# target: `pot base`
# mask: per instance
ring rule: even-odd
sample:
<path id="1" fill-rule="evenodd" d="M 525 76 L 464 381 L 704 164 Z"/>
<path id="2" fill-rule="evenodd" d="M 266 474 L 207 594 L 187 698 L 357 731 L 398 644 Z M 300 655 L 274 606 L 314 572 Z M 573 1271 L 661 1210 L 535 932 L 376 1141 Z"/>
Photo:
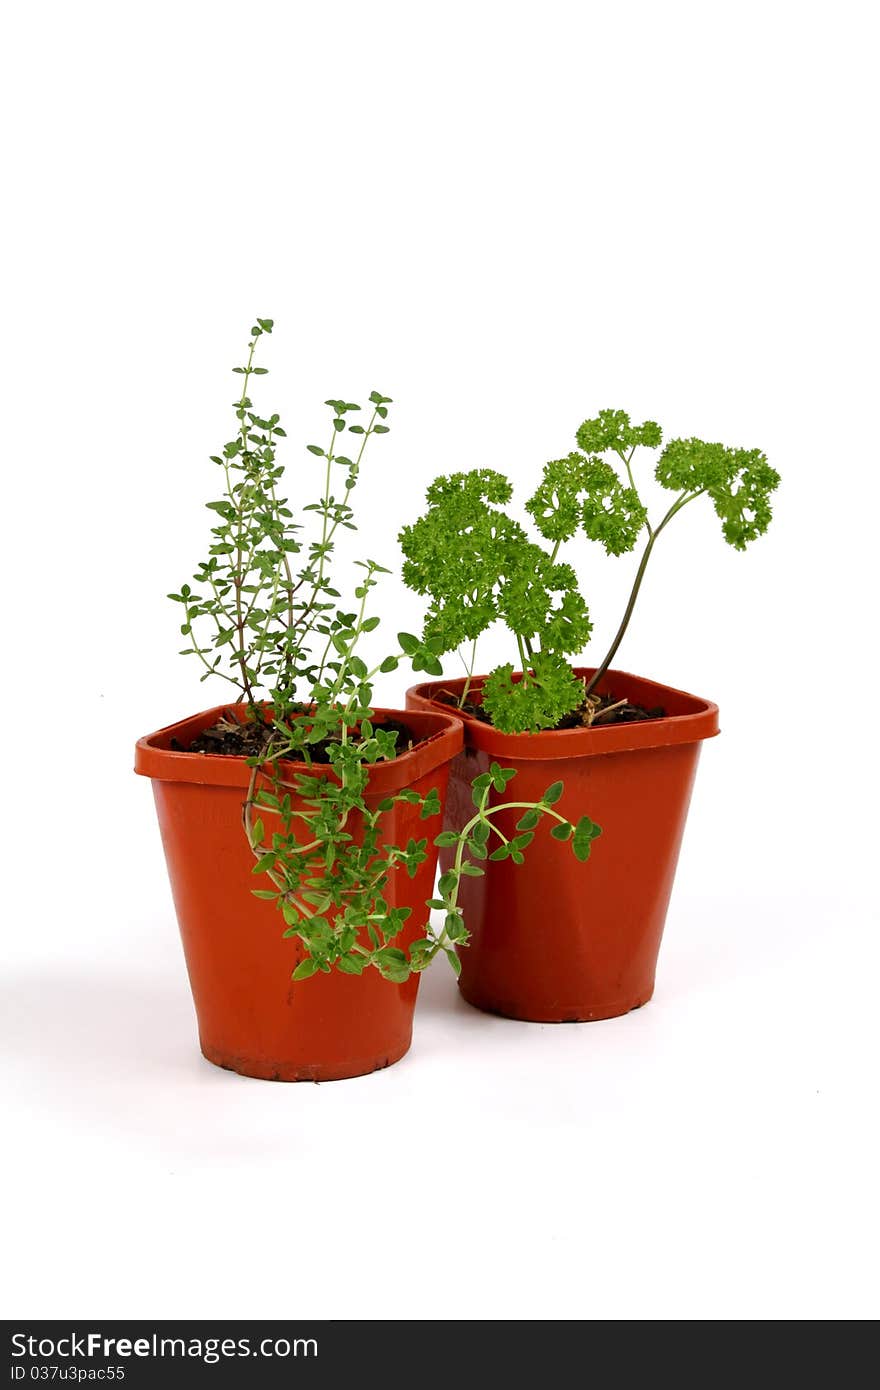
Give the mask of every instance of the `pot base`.
<path id="1" fill-rule="evenodd" d="M 490 1001 L 468 991 L 459 982 L 459 991 L 465 1002 L 483 1012 L 519 1021 L 556 1024 L 597 1022 L 624 1016 L 641 1008 L 650 1001 L 653 995 L 653 989 L 635 998 L 603 1005 L 592 1008 L 587 1006 L 553 1009 L 530 1009 L 514 1002 Z"/>
<path id="2" fill-rule="evenodd" d="M 274 1082 L 289 1083 L 304 1082 L 321 1083 L 353 1078 L 383 1069 L 397 1062 L 410 1050 L 411 1037 L 404 1046 L 381 1055 L 348 1060 L 344 1063 L 300 1063 L 282 1062 L 274 1063 L 267 1060 L 230 1055 L 201 1041 L 201 1051 L 206 1060 L 218 1067 L 252 1079 Z"/>

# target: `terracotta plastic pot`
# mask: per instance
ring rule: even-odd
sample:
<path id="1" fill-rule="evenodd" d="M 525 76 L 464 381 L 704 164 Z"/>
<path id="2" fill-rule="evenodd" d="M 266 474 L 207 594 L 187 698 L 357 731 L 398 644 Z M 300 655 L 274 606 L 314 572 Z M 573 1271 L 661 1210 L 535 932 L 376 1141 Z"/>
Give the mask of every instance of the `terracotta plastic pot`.
<path id="1" fill-rule="evenodd" d="M 521 867 L 507 861 L 484 863 L 485 877 L 463 879 L 460 899 L 472 940 L 461 951 L 460 990 L 467 1001 L 481 1009 L 523 1020 L 555 1022 L 596 1020 L 618 1016 L 647 1003 L 653 993 L 657 958 L 702 740 L 718 733 L 718 707 L 694 696 L 623 672 L 609 671 L 601 690 L 649 708 L 664 707 L 668 717 L 647 722 L 533 734 L 502 734 L 474 716 L 465 716 L 465 750 L 452 765 L 446 816 L 447 827 L 459 829 L 472 814 L 471 782 L 494 761 L 518 773 L 509 790 L 517 801 L 537 800 L 552 782 L 563 780 L 565 793 L 555 809 L 573 822 L 586 813 L 603 828 L 587 864 L 577 862 L 569 845 L 552 839 L 546 826 L 540 827 Z M 443 690 L 459 695 L 463 680 L 438 680 L 417 685 L 407 692 L 408 709 L 450 709 L 435 697 Z M 499 816 L 501 832 L 510 836 L 521 811 Z M 471 686 L 471 696 L 479 701 L 482 677 Z M 578 668 L 578 676 L 592 676 L 591 668 Z"/>
<path id="2" fill-rule="evenodd" d="M 403 985 L 386 981 L 372 967 L 359 977 L 333 972 L 293 983 L 290 974 L 304 953 L 298 938 L 283 938 L 284 924 L 273 903 L 253 898 L 253 861 L 242 827 L 242 809 L 251 771 L 244 758 L 172 751 L 172 739 L 185 747 L 231 707 L 221 705 L 140 739 L 136 748 L 135 771 L 151 778 L 161 833 L 196 1011 L 202 1052 L 213 1063 L 248 1076 L 279 1081 L 326 1081 L 361 1075 L 397 1061 L 409 1050 L 419 977 L 413 974 Z M 462 723 L 447 713 L 380 710 L 375 713 L 401 720 L 419 741 L 413 750 L 371 768 L 366 802 L 372 807 L 392 793 L 411 788 L 423 795 L 433 788 L 445 799 L 450 761 L 462 748 Z M 406 844 L 409 838 L 428 838 L 429 856 L 411 880 L 403 869 L 392 873 L 386 898 L 391 906 L 411 906 L 413 913 L 395 944 L 406 946 L 425 933 L 426 901 L 432 895 L 436 866 L 433 838 L 440 831 L 440 818 L 420 820 L 419 807 L 399 802 L 383 819 L 383 835 L 389 843 Z M 291 762 L 291 772 L 308 770 Z"/>

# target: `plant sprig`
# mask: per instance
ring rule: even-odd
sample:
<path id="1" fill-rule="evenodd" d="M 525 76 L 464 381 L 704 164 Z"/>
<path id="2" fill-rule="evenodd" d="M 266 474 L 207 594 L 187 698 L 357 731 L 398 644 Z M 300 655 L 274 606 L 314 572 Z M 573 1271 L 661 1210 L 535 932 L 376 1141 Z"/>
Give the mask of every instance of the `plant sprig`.
<path id="1" fill-rule="evenodd" d="M 575 858 L 582 862 L 589 860 L 593 840 L 601 834 L 601 828 L 585 814 L 574 825 L 552 808 L 562 798 L 564 787 L 561 781 L 551 784 L 538 802 L 505 801 L 489 805 L 492 790 L 503 795 L 516 772 L 492 762 L 488 771 L 477 776 L 472 783 L 472 796 L 476 812 L 459 831 L 444 831 L 435 841 L 439 848 L 455 848 L 454 861 L 438 881 L 439 898 L 429 904 L 444 913 L 444 927 L 435 949 L 445 949 L 456 972 L 460 972 L 460 964 L 452 947 L 468 943 L 469 935 L 458 901 L 462 877 L 484 875 L 480 861 L 510 861 L 517 865 L 523 864 L 525 853 L 534 839 L 535 830 L 545 816 L 555 821 L 550 833 L 555 840 L 570 841 Z M 516 809 L 523 812 L 516 824 L 514 836 L 506 836 L 496 822 L 496 817 Z M 494 849 L 489 848 L 494 839 L 501 841 Z"/>
<path id="2" fill-rule="evenodd" d="M 581 425 L 575 437 L 583 453 L 571 453 L 566 460 L 545 465 L 541 485 L 526 505 L 543 536 L 555 536 L 560 528 L 550 497 L 563 498 L 567 540 L 581 527 L 587 537 L 602 544 L 608 554 L 620 555 L 634 549 L 643 529 L 648 537 L 623 617 L 609 649 L 586 687 L 586 696 L 594 690 L 613 661 L 629 625 L 651 553 L 660 535 L 683 508 L 702 495 L 709 495 L 721 520 L 724 540 L 740 551 L 766 531 L 772 517 L 770 496 L 781 480 L 760 450 L 732 448 L 694 438 L 675 438 L 666 445 L 655 467 L 655 478 L 663 487 L 679 494 L 664 515 L 653 525 L 636 487 L 633 460 L 638 447 L 660 448 L 662 430 L 654 420 L 634 426 L 624 410 L 604 410 Z M 625 471 L 626 484 L 603 455 L 612 454 Z"/>

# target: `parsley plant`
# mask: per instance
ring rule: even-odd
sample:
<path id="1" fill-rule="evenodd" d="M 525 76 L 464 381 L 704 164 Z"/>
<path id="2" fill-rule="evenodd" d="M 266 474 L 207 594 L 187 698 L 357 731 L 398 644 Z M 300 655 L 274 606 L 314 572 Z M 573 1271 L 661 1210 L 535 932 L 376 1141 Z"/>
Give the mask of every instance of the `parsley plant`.
<path id="1" fill-rule="evenodd" d="M 430 599 L 424 627 L 423 644 L 440 654 L 464 647 L 469 650 L 461 705 L 468 695 L 478 637 L 496 620 L 502 620 L 515 639 L 523 679 L 513 682 L 513 663 L 498 666 L 483 686 L 483 702 L 499 729 L 514 731 L 552 726 L 582 698 L 583 688 L 573 675 L 567 655 L 582 650 L 592 626 L 572 567 L 557 560 L 559 541 L 548 551 L 530 540 L 523 528 L 505 509 L 513 493 L 510 483 L 495 470 L 481 469 L 437 479 L 428 489 L 426 514 L 399 535 L 404 555 L 403 577 L 408 586 Z"/>
<path id="2" fill-rule="evenodd" d="M 659 537 L 684 507 L 705 494 L 713 503 L 726 541 L 740 551 L 766 530 L 771 518 L 770 496 L 780 479 L 761 451 L 734 448 L 693 438 L 672 440 L 661 453 L 655 469 L 656 481 L 678 495 L 661 519 L 652 524 L 636 485 L 633 459 L 639 447 L 658 449 L 663 441 L 660 426 L 651 420 L 635 426 L 623 410 L 603 410 L 576 431 L 578 450 L 545 465 L 540 484 L 525 506 L 548 549 L 534 542 L 506 510 L 513 492 L 507 479 L 493 470 L 481 469 L 437 479 L 428 490 L 425 516 L 401 531 L 404 582 L 429 600 L 422 642 L 437 655 L 464 647 L 467 678 L 459 703 L 463 706 L 470 688 L 477 638 L 497 619 L 504 623 L 515 640 L 521 674 L 515 678 L 512 661 L 492 670 L 483 687 L 483 703 L 496 728 L 505 732 L 524 732 L 556 727 L 562 717 L 583 706 L 613 661 L 631 619 L 650 556 Z M 633 551 L 644 532 L 646 540 L 626 610 L 610 648 L 586 686 L 575 678 L 568 657 L 583 650 L 592 626 L 571 565 L 558 562 L 559 549 L 579 532 L 602 545 L 609 556 Z"/>

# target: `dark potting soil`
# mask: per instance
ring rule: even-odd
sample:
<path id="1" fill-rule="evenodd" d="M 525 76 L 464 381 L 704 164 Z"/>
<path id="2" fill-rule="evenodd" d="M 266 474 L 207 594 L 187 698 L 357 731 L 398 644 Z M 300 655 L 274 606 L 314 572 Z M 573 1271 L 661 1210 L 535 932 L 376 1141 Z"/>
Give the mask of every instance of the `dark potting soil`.
<path id="1" fill-rule="evenodd" d="M 186 747 L 173 738 L 170 747 L 175 751 L 250 758 L 264 755 L 269 746 L 273 726 L 253 720 L 239 721 L 231 710 L 212 726 L 204 730 Z M 396 748 L 399 753 L 410 749 L 419 741 L 404 724 L 392 719 L 373 720 L 373 728 L 398 733 Z M 326 749 L 333 740 L 322 740 L 309 746 L 309 755 L 313 763 L 326 764 L 330 761 Z M 292 755 L 288 760 L 305 761 L 300 755 Z"/>
<path id="2" fill-rule="evenodd" d="M 605 727 L 610 725 L 640 722 L 666 717 L 666 710 L 662 707 L 648 708 L 619 699 L 610 693 L 597 697 L 593 696 L 576 710 L 564 716 L 550 732 L 587 727 Z M 462 707 L 463 711 L 492 726 L 492 719 L 481 703 L 467 700 Z M 458 709 L 458 700 L 450 691 L 437 691 L 436 699 Z"/>

